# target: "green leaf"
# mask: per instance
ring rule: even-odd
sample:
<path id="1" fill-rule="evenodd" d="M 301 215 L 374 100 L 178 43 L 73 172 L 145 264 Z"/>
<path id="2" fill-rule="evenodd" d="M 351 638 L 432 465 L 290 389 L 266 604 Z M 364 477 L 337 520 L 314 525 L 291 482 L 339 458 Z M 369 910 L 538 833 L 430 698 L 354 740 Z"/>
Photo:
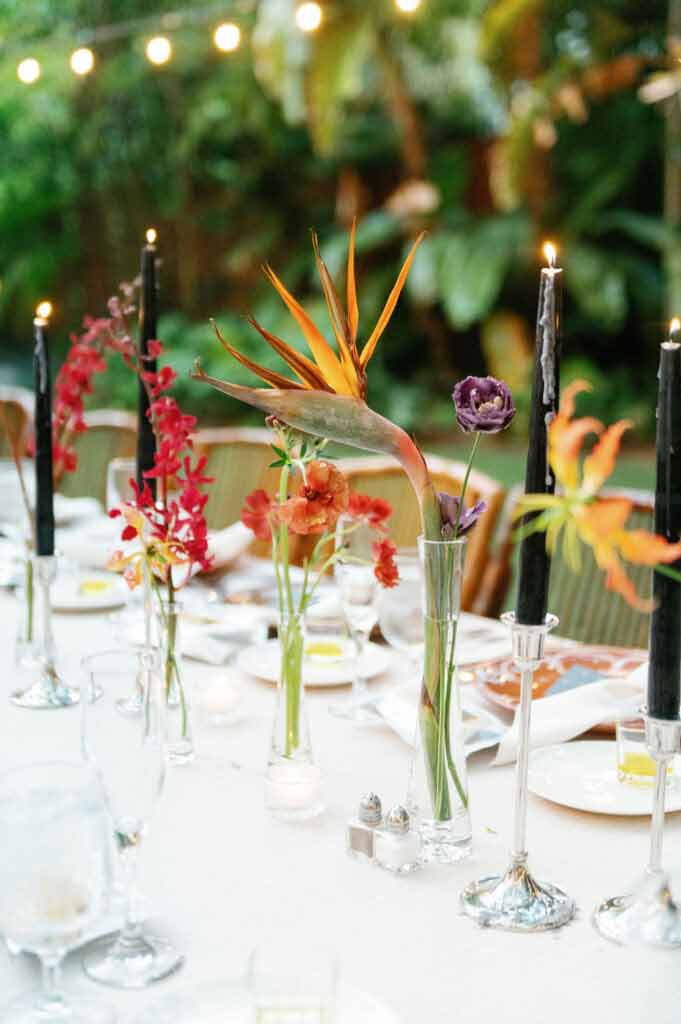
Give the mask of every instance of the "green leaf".
<path id="1" fill-rule="evenodd" d="M 335 19 L 325 26 L 314 41 L 306 81 L 306 88 L 309 124 L 315 146 L 320 154 L 327 155 L 332 152 L 343 121 L 343 106 L 346 101 L 357 98 L 361 94 L 364 83 L 363 71 L 372 49 L 373 37 L 372 25 L 368 11 L 358 12 L 345 12 L 342 18 Z"/>
<path id="2" fill-rule="evenodd" d="M 427 236 L 422 242 L 417 251 L 406 284 L 406 290 L 411 299 L 416 303 L 423 306 L 428 306 L 434 304 L 438 295 L 436 253 L 437 239 Z"/>
<path id="3" fill-rule="evenodd" d="M 593 246 L 583 243 L 571 243 L 566 246 L 564 260 L 566 285 L 573 295 L 583 312 L 610 330 L 615 330 L 621 327 L 627 315 L 628 305 L 624 274 L 614 262 L 612 256 Z"/>
<path id="4" fill-rule="evenodd" d="M 524 230 L 524 222 L 514 216 L 490 219 L 470 226 L 467 230 L 448 233 L 442 237 L 439 247 L 438 287 L 447 317 L 454 328 L 464 329 L 481 319 L 487 314 L 495 301 Z"/>

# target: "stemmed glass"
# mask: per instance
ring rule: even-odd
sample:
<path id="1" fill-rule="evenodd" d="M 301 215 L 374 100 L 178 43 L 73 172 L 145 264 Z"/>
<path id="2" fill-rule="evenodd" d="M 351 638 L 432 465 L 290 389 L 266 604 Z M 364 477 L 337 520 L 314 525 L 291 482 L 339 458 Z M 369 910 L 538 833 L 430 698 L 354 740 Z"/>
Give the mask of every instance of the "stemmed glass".
<path id="1" fill-rule="evenodd" d="M 422 605 L 422 578 L 420 561 L 416 549 L 401 549 L 395 558 L 399 572 L 399 581 L 396 586 L 389 588 L 378 588 L 376 599 L 378 621 L 383 637 L 393 647 L 406 654 L 409 660 L 409 675 L 417 675 L 423 651 L 424 639 Z"/>
<path id="2" fill-rule="evenodd" d="M 0 778 L 0 929 L 11 947 L 36 954 L 41 960 L 43 976 L 42 991 L 22 997 L 0 1012 L 0 1019 L 7 1024 L 112 1024 L 116 1017 L 110 1009 L 92 1000 L 79 997 L 66 998 L 60 991 L 60 964 L 66 953 L 80 943 L 87 932 L 105 912 L 110 891 L 112 871 L 112 847 L 110 822 L 96 775 L 83 763 L 47 762 L 12 770 Z"/>
<path id="3" fill-rule="evenodd" d="M 116 507 L 123 502 L 133 501 L 134 495 L 129 479 L 136 477 L 136 458 L 122 457 L 115 457 L 107 464 L 106 499 L 107 511 Z"/>
<path id="4" fill-rule="evenodd" d="M 183 963 L 183 956 L 166 940 L 147 934 L 137 912 L 138 900 L 136 886 L 139 848 L 150 818 L 161 793 L 165 774 L 165 698 L 156 651 L 128 649 L 98 653 L 83 660 L 83 751 L 99 772 L 114 827 L 114 834 L 119 852 L 126 899 L 125 924 L 120 932 L 92 944 L 83 959 L 84 971 L 95 980 L 118 988 L 131 989 L 143 988 L 176 970 Z M 139 694 L 139 700 L 130 702 L 131 691 Z"/>
<path id="5" fill-rule="evenodd" d="M 362 523 L 349 526 L 350 521 L 345 517 L 339 517 L 336 535 L 336 546 L 339 556 L 334 567 L 334 575 L 338 588 L 342 608 L 355 649 L 354 670 L 350 699 L 330 704 L 329 710 L 332 715 L 356 722 L 376 721 L 376 711 L 367 705 L 369 693 L 363 673 L 365 645 L 377 620 L 375 601 L 377 586 L 372 564 L 372 545 L 376 539 L 376 533 L 368 524 Z"/>

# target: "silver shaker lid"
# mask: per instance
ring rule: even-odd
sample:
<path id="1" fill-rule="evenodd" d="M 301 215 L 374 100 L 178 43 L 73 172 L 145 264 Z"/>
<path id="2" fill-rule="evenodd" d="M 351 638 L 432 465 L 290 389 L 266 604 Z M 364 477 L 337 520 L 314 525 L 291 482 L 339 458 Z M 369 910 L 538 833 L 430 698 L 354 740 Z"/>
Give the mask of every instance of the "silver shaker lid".
<path id="1" fill-rule="evenodd" d="M 403 834 L 409 831 L 410 823 L 410 818 L 406 809 L 401 805 L 397 805 L 389 811 L 386 817 L 385 826 L 389 831 L 399 834 Z"/>
<path id="2" fill-rule="evenodd" d="M 364 795 L 361 799 L 359 807 L 359 818 L 364 824 L 373 825 L 379 824 L 382 819 L 382 806 L 380 798 L 377 794 L 371 792 Z"/>

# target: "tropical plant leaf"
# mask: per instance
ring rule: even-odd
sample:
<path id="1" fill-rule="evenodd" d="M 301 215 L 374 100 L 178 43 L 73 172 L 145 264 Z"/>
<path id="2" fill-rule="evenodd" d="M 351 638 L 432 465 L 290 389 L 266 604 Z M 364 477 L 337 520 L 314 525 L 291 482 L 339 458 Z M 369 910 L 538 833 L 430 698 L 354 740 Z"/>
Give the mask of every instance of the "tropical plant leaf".
<path id="1" fill-rule="evenodd" d="M 624 275 L 613 259 L 611 255 L 589 244 L 574 242 L 566 245 L 564 263 L 566 284 L 584 313 L 609 329 L 614 330 L 621 327 L 627 315 L 628 305 Z"/>

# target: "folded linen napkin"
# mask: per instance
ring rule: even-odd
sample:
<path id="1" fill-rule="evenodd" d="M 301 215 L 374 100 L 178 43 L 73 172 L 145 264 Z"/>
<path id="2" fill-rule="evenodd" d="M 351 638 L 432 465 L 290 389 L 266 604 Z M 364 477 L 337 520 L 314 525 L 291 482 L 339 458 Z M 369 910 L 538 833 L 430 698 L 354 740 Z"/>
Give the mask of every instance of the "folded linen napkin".
<path id="1" fill-rule="evenodd" d="M 637 717 L 644 698 L 648 664 L 644 663 L 639 666 L 625 679 L 609 679 L 605 678 L 533 701 L 529 748 L 533 749 L 566 741 L 581 735 L 598 724 L 620 718 Z M 501 765 L 515 761 L 517 755 L 519 714 L 516 710 L 513 725 L 503 737 L 494 764 Z"/>

